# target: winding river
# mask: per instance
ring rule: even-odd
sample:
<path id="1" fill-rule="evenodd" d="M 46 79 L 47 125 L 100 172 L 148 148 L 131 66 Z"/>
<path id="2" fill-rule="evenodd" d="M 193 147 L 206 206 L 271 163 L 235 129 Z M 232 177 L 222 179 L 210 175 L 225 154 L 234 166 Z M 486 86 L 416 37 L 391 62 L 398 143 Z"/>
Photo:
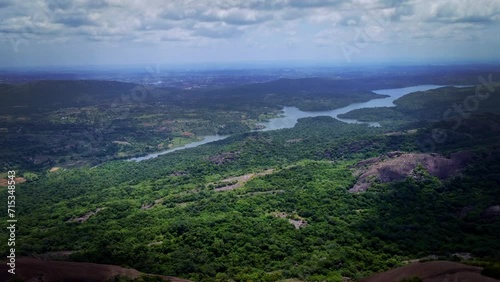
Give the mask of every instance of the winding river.
<path id="1" fill-rule="evenodd" d="M 328 116 L 332 117 L 344 122 L 348 123 L 367 124 L 371 126 L 380 126 L 379 122 L 363 122 L 352 119 L 344 119 L 338 118 L 338 114 L 343 114 L 356 109 L 376 107 L 391 107 L 395 106 L 394 101 L 395 100 L 405 95 L 413 92 L 429 90 L 447 86 L 445 85 L 420 85 L 408 87 L 391 89 L 374 90 L 373 93 L 384 95 L 389 95 L 386 97 L 373 99 L 366 102 L 358 103 L 354 103 L 344 107 L 328 111 L 319 111 L 309 112 L 300 110 L 295 107 L 283 107 L 283 117 L 274 118 L 267 122 L 261 123 L 259 124 L 265 126 L 265 128 L 258 131 L 264 131 L 281 129 L 294 127 L 298 120 L 298 119 L 307 117 Z M 166 154 L 185 149 L 192 148 L 208 143 L 224 139 L 230 135 L 210 135 L 205 137 L 202 141 L 193 142 L 186 145 L 160 152 L 149 154 L 142 157 L 130 158 L 128 160 L 137 162 L 157 157 Z M 455 86 L 458 87 L 467 87 L 465 86 Z"/>

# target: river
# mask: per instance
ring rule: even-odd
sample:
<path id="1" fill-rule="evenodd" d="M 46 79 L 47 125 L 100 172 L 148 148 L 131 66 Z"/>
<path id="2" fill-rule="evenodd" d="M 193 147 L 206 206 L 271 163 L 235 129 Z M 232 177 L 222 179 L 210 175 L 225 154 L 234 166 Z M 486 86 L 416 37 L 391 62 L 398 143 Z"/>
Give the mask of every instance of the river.
<path id="1" fill-rule="evenodd" d="M 371 126 L 380 126 L 379 122 L 363 122 L 352 119 L 343 119 L 336 117 L 340 114 L 343 114 L 356 109 L 376 107 L 391 107 L 395 106 L 394 101 L 395 100 L 405 95 L 413 92 L 429 90 L 447 86 L 445 85 L 420 85 L 401 88 L 376 90 L 372 91 L 377 94 L 388 95 L 388 97 L 372 99 L 366 102 L 358 103 L 354 103 L 344 107 L 328 111 L 303 111 L 295 107 L 283 107 L 283 117 L 274 118 L 267 122 L 259 123 L 266 127 L 258 131 L 264 131 L 281 129 L 294 127 L 298 120 L 298 119 L 307 117 L 328 116 L 332 117 L 344 122 L 349 123 L 367 124 Z M 137 162 L 157 157 L 166 154 L 185 149 L 192 148 L 208 143 L 224 139 L 230 135 L 210 135 L 205 137 L 202 141 L 193 142 L 186 145 L 160 152 L 154 153 L 141 157 L 131 158 L 130 161 L 137 161 Z M 455 86 L 458 87 L 468 87 L 466 86 Z"/>

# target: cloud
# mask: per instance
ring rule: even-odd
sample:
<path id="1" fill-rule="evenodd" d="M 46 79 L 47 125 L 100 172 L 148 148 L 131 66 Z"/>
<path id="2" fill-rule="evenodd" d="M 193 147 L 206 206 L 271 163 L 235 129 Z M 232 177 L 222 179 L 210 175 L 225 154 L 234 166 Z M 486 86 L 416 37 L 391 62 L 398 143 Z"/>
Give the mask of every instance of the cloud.
<path id="1" fill-rule="evenodd" d="M 75 14 L 73 13 L 69 13 L 71 14 L 67 14 L 61 15 L 59 16 L 54 19 L 54 23 L 59 23 L 64 25 L 68 27 L 72 27 L 91 26 L 96 26 L 99 24 L 96 22 L 91 20 L 87 15 L 79 13 Z"/>
<path id="2" fill-rule="evenodd" d="M 161 33 L 161 37 L 160 37 L 162 41 L 188 41 L 193 38 L 192 37 L 191 32 L 181 28 L 175 28 L 167 30 Z"/>
<path id="3" fill-rule="evenodd" d="M 43 5 L 0 0 L 0 7 L 6 6 L 13 7 L 11 14 L 0 8 L 1 23 L 3 32 L 19 32 L 21 18 L 26 26 L 30 26 L 32 31 L 41 35 L 53 33 L 58 28 L 60 33 L 78 40 L 78 36 L 84 34 L 104 38 L 109 35 L 111 41 L 120 38 L 139 37 L 143 35 L 148 38 L 179 38 L 164 35 L 163 31 L 171 29 L 183 30 L 183 39 L 200 37 L 215 38 L 238 38 L 250 29 L 240 27 L 284 26 L 289 21 L 300 21 L 304 24 L 320 25 L 310 36 L 324 29 L 361 28 L 365 25 L 371 25 L 370 29 L 375 32 L 374 21 L 388 21 L 391 26 L 386 31 L 395 26 L 411 26 L 413 22 L 427 21 L 429 26 L 421 26 L 421 32 L 433 35 L 433 23 L 466 23 L 487 25 L 499 21 L 500 9 L 499 1 L 474 2 L 470 0 L 458 0 L 454 1 L 436 0 L 430 5 L 427 1 L 363 0 L 354 0 L 349 3 L 339 0 L 280 0 L 272 1 L 250 0 L 216 0 L 210 1 L 178 0 L 174 1 L 100 0 L 47 0 Z M 159 36 L 151 36 L 151 31 L 157 31 Z M 306 34 L 297 34 L 298 39 Z M 273 28 L 277 33 L 280 28 Z"/>
<path id="4" fill-rule="evenodd" d="M 227 24 L 223 22 L 215 22 L 207 23 L 199 23 L 194 26 L 194 30 L 192 33 L 192 35 L 196 36 L 214 38 L 231 38 L 236 36 L 241 35 L 242 31 L 240 28 L 233 26 Z"/>
<path id="5" fill-rule="evenodd" d="M 403 19 L 411 16 L 414 15 L 415 11 L 415 7 L 407 2 L 403 2 L 398 5 L 394 6 L 394 12 L 391 18 L 392 21 L 399 21 L 403 20 Z"/>
<path id="6" fill-rule="evenodd" d="M 447 23 L 462 23 L 485 24 L 491 23 L 499 20 L 498 16 L 500 13 L 500 1 L 472 1 L 468 0 L 450 1 L 445 1 L 441 0 L 434 3 L 430 8 L 429 21 L 433 21 Z"/>
<path id="7" fill-rule="evenodd" d="M 3 0 L 1 1 L 0 2 L 0 9 L 6 8 L 13 5 L 14 4 L 12 0 Z"/>
<path id="8" fill-rule="evenodd" d="M 270 20 L 272 17 L 270 14 L 248 9 L 231 8 L 229 9 L 209 9 L 197 16 L 197 19 L 204 21 L 209 21 L 223 22 L 227 24 L 234 25 L 248 25 L 260 23 Z"/>
<path id="9" fill-rule="evenodd" d="M 358 38 L 363 38 L 373 46 L 411 46 L 419 44 L 474 40 L 479 41 L 492 41 L 492 31 L 500 29 L 500 0 L 475 1 L 471 0 L 366 0 L 200 0 L 64 0 L 29 1 L 0 0 L 0 43 L 8 45 L 11 37 L 25 39 L 33 43 L 43 43 L 58 48 L 60 42 L 83 44 L 110 43 L 125 46 L 133 44 L 178 48 L 186 47 L 213 46 L 215 51 L 224 47 L 228 50 L 233 50 L 235 46 L 247 46 L 250 51 L 265 48 L 271 54 L 280 54 L 283 46 L 292 46 L 296 53 L 314 53 L 317 47 L 336 46 L 341 43 L 353 45 Z"/>
<path id="10" fill-rule="evenodd" d="M 346 1 L 338 0 L 291 0 L 288 2 L 291 7 L 306 8 L 327 7 L 338 6 L 345 2 Z"/>

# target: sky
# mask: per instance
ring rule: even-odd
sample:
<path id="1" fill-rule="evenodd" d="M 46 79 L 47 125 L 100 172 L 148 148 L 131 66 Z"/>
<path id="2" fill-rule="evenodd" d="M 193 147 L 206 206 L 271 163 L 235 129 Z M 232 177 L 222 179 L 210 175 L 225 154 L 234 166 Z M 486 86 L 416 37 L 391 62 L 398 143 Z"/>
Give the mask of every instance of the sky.
<path id="1" fill-rule="evenodd" d="M 338 64 L 389 63 L 403 62 L 434 63 L 465 61 L 487 62 L 500 59 L 500 0 L 348 0 L 276 0 L 272 1 L 254 0 L 70 0 L 0 0 L 0 67 L 102 65 L 157 64 L 169 65 L 256 62 L 309 62 Z"/>

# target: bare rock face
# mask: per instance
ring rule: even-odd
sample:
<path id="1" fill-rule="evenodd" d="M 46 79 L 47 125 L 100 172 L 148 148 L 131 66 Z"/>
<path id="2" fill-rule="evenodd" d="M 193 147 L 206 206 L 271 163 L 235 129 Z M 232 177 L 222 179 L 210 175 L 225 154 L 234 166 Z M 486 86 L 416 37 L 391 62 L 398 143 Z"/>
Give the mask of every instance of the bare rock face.
<path id="1" fill-rule="evenodd" d="M 105 209 L 106 208 L 98 208 L 94 211 L 89 211 L 89 212 L 85 214 L 80 217 L 72 218 L 67 221 L 68 222 L 73 222 L 82 223 L 88 220 L 90 217 L 95 215 L 101 211 Z"/>
<path id="2" fill-rule="evenodd" d="M 455 262 L 441 261 L 431 261 L 429 262 L 419 262 L 413 263 L 368 277 L 360 280 L 362 282 L 395 282 L 417 276 L 424 282 L 449 281 L 463 281 L 486 282 L 499 282 L 495 279 L 481 275 L 482 268 L 480 267 L 467 265 Z"/>
<path id="3" fill-rule="evenodd" d="M 468 206 L 461 208 L 458 213 L 458 217 L 461 218 L 465 218 L 470 212 L 474 211 L 475 207 L 473 206 Z"/>
<path id="4" fill-rule="evenodd" d="M 213 156 L 209 157 L 208 159 L 211 163 L 219 165 L 236 160 L 239 157 L 240 153 L 241 152 L 237 151 L 235 152 L 226 152 Z"/>
<path id="5" fill-rule="evenodd" d="M 494 205 L 496 206 L 491 206 L 487 208 L 487 209 L 483 211 L 482 216 L 485 218 L 499 217 L 500 215 L 500 205 Z"/>
<path id="6" fill-rule="evenodd" d="M 134 269 L 120 267 L 122 266 L 80 262 L 62 261 L 46 260 L 27 257 L 18 257 L 16 260 L 16 270 L 14 276 L 6 271 L 9 267 L 6 263 L 0 264 L 0 281 L 83 281 L 90 282 L 113 281 L 118 281 L 119 276 L 128 280 L 138 279 L 145 276 L 149 278 L 150 281 L 192 282 L 193 281 L 174 277 L 148 274 L 140 272 Z"/>
<path id="7" fill-rule="evenodd" d="M 288 219 L 289 222 L 293 225 L 294 225 L 295 229 L 299 229 L 304 227 L 307 226 L 307 222 L 304 218 L 297 216 L 298 215 L 293 216 L 287 213 L 283 212 L 274 212 L 273 215 L 277 217 L 282 218 Z"/>
<path id="8" fill-rule="evenodd" d="M 457 174 L 466 164 L 473 157 L 473 153 L 466 151 L 453 154 L 449 158 L 436 154 L 412 153 L 406 153 L 397 151 L 388 153 L 386 155 L 361 161 L 354 168 L 354 175 L 358 177 L 358 182 L 348 191 L 353 192 L 359 192 L 366 191 L 374 181 L 385 183 L 394 181 L 403 180 L 412 175 L 415 169 L 420 165 L 426 169 L 430 174 L 441 179 L 445 179 Z"/>

